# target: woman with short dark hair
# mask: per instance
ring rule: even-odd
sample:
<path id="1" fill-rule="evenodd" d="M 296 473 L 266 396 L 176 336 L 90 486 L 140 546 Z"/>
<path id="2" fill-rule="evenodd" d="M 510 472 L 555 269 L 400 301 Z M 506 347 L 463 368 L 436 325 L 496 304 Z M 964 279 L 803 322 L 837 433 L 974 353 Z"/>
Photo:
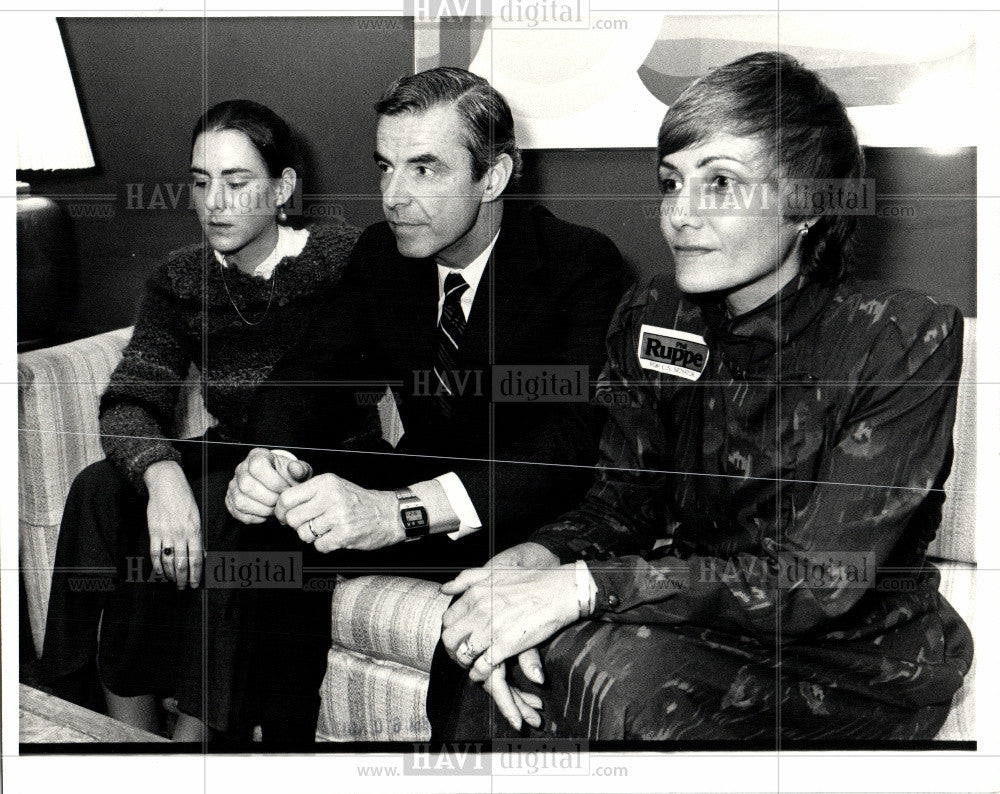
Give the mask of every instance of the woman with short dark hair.
<path id="1" fill-rule="evenodd" d="M 180 713 L 173 736 L 177 740 L 203 739 L 209 730 L 232 731 L 246 699 L 246 681 L 238 677 L 237 642 L 248 627 L 236 625 L 226 589 L 191 592 L 203 583 L 203 553 L 234 550 L 239 539 L 206 536 L 214 514 L 224 515 L 225 488 L 242 456 L 251 395 L 326 303 L 341 276 L 358 233 L 352 227 L 331 225 L 292 229 L 285 208 L 302 176 L 296 145 L 288 125 L 268 107 L 243 99 L 213 105 L 196 123 L 191 140 L 191 199 L 202 229 L 203 242 L 176 252 L 154 273 L 129 342 L 100 402 L 100 424 L 106 459 L 83 470 L 73 483 L 61 523 L 43 650 L 44 667 L 57 682 L 96 661 L 110 715 L 146 730 L 157 730 L 154 694 L 177 694 Z M 174 409 L 192 363 L 198 368 L 205 405 L 217 423 L 199 440 L 172 437 Z M 110 593 L 79 585 L 93 571 L 115 572 Z"/>
<path id="2" fill-rule="evenodd" d="M 740 739 L 772 746 L 776 740 L 921 739 L 935 736 L 972 660 L 972 635 L 938 590 L 939 571 L 924 557 L 941 518 L 961 362 L 962 320 L 958 310 L 923 295 L 846 275 L 853 218 L 834 195 L 859 188 L 864 159 L 842 102 L 815 74 L 781 53 L 757 53 L 720 68 L 692 84 L 667 112 L 659 133 L 658 177 L 663 195 L 660 222 L 675 268 L 626 293 L 608 332 L 609 357 L 597 389 L 610 414 L 595 484 L 580 508 L 442 588 L 457 598 L 443 617 L 442 647 L 488 691 L 514 729 L 526 720 L 539 735 L 642 740 Z M 427 706 L 437 738 L 472 739 L 500 732 L 476 687 L 455 688 L 460 673 L 437 655 Z M 831 186 L 826 204 L 814 201 L 819 186 Z"/>

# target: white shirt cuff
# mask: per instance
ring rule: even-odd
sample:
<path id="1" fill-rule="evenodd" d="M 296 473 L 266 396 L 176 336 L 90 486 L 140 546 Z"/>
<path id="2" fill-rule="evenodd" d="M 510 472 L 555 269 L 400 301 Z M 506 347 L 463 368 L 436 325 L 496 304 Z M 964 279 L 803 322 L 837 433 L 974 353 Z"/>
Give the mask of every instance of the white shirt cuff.
<path id="1" fill-rule="evenodd" d="M 476 531 L 482 527 L 482 523 L 474 506 L 465 488 L 457 474 L 449 472 L 434 478 L 440 484 L 453 511 L 460 521 L 459 529 L 447 535 L 453 540 L 457 540 L 462 537 Z"/>

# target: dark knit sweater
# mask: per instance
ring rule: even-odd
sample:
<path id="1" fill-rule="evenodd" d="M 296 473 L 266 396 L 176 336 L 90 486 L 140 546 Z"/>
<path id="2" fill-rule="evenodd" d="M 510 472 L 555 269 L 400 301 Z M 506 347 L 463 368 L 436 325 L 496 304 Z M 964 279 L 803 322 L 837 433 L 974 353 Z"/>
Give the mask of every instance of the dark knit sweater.
<path id="1" fill-rule="evenodd" d="M 152 276 L 130 340 L 100 402 L 100 424 L 104 451 L 117 469 L 142 492 L 145 488 L 143 474 L 151 464 L 165 460 L 180 461 L 180 454 L 170 440 L 178 394 L 192 363 L 198 368 L 207 411 L 217 420 L 216 432 L 223 441 L 243 442 L 250 396 L 283 354 L 298 341 L 340 278 L 360 231 L 350 226 L 313 225 L 306 246 L 298 257 L 286 257 L 277 265 L 270 281 L 252 277 L 233 267 L 224 271 L 210 249 L 199 244 L 177 251 Z M 247 326 L 234 309 L 234 301 L 246 320 L 257 324 Z"/>

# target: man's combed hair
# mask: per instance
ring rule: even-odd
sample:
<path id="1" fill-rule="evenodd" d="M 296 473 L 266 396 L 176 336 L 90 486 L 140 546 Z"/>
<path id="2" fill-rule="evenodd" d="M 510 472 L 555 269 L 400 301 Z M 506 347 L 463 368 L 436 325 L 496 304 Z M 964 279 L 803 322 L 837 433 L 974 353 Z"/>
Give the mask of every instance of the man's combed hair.
<path id="1" fill-rule="evenodd" d="M 718 68 L 691 84 L 668 110 L 658 134 L 658 158 L 704 142 L 718 133 L 757 138 L 773 164 L 775 177 L 788 180 L 860 180 L 864 172 L 864 156 L 841 99 L 815 73 L 781 52 L 758 52 Z M 804 242 L 804 271 L 825 279 L 840 278 L 847 265 L 856 218 L 848 214 L 818 215 Z M 805 215 L 791 219 L 802 220 L 813 216 Z"/>
<path id="2" fill-rule="evenodd" d="M 439 67 L 397 79 L 374 105 L 375 111 L 380 116 L 390 116 L 408 112 L 423 112 L 440 105 L 454 103 L 465 124 L 467 136 L 466 145 L 472 157 L 473 179 L 479 181 L 502 154 L 508 154 L 513 162 L 512 180 L 519 176 L 521 169 L 521 158 L 515 139 L 513 115 L 506 99 L 483 78 L 463 69 L 451 67 Z"/>

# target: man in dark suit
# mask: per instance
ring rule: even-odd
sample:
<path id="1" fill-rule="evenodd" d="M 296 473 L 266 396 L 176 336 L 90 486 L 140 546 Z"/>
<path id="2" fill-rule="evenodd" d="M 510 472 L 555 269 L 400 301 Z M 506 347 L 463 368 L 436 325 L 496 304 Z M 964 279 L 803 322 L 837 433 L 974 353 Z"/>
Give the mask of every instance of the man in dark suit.
<path id="1" fill-rule="evenodd" d="M 375 154 L 386 221 L 364 231 L 325 319 L 275 370 L 260 394 L 253 426 L 261 445 L 293 451 L 254 450 L 238 468 L 227 495 L 228 512 L 247 525 L 275 518 L 298 533 L 306 567 L 314 560 L 343 572 L 388 571 L 445 580 L 525 538 L 534 529 L 572 506 L 587 489 L 602 417 L 590 402 L 589 379 L 604 363 L 604 332 L 625 281 L 622 262 L 615 246 L 599 232 L 560 221 L 542 207 L 504 200 L 502 193 L 521 165 L 508 104 L 485 80 L 463 70 L 442 68 L 400 79 L 375 106 L 379 117 Z M 323 666 L 303 672 L 301 653 L 317 653 L 321 666 L 329 640 L 329 601 L 296 591 L 266 591 L 276 621 L 312 614 L 294 633 L 315 639 L 316 651 L 283 643 L 279 663 L 292 666 L 306 696 L 317 690 Z M 274 734 L 305 741 L 308 730 L 288 726 L 278 726 Z M 302 483 L 294 454 L 311 464 L 317 474 Z M 376 438 L 362 442 L 366 419 Z M 286 691 L 280 699 L 287 713 L 290 699 Z"/>

